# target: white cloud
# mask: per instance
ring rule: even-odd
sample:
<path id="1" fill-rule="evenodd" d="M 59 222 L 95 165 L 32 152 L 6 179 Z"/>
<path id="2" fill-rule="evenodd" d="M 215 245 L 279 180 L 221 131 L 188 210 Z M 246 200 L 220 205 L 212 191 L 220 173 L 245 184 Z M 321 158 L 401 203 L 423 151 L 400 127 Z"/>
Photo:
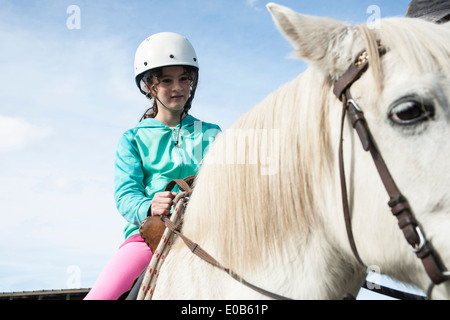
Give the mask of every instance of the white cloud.
<path id="1" fill-rule="evenodd" d="M 23 148 L 29 144 L 45 138 L 51 134 L 51 129 L 43 126 L 39 126 L 31 123 L 24 119 L 19 117 L 10 117 L 0 116 L 0 152 L 2 152 L 19 149 Z"/>
<path id="2" fill-rule="evenodd" d="M 251 6 L 252 7 L 254 7 L 258 1 L 259 0 L 246 0 L 247 4 Z"/>

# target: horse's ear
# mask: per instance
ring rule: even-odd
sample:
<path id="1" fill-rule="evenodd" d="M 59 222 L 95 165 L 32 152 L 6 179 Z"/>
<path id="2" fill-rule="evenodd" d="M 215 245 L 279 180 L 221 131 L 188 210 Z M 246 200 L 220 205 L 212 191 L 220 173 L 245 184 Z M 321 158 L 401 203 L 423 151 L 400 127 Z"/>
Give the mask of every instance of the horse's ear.
<path id="1" fill-rule="evenodd" d="M 337 77 L 346 70 L 352 58 L 352 52 L 349 51 L 355 38 L 353 28 L 349 25 L 343 22 L 329 18 L 323 17 L 318 17 L 300 14 L 286 7 L 272 3 L 268 3 L 267 7 L 273 18 L 276 25 L 281 32 L 291 43 L 295 49 L 296 56 L 306 60 L 310 63 L 316 64 L 333 78 Z"/>

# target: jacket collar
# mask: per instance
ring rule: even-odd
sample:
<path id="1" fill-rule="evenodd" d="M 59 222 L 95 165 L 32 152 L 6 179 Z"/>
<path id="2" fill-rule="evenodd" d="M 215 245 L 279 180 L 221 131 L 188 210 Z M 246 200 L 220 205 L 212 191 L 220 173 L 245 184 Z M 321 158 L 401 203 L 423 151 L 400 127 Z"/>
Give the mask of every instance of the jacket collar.
<path id="1" fill-rule="evenodd" d="M 147 118 L 143 120 L 137 125 L 137 128 L 155 128 L 170 129 L 174 129 L 159 121 L 153 118 Z M 200 120 L 188 114 L 182 121 L 182 126 L 180 127 L 185 127 L 192 126 L 193 125 L 195 121 L 200 121 Z M 174 128 L 179 128 L 180 124 L 179 124 Z"/>

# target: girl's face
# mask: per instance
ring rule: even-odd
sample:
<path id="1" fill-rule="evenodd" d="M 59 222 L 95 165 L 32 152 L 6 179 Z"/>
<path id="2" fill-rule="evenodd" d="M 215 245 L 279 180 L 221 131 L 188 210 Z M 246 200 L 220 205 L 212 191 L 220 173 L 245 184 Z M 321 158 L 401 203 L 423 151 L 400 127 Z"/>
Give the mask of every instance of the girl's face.
<path id="1" fill-rule="evenodd" d="M 157 98 L 158 110 L 164 110 L 162 103 L 169 109 L 173 111 L 182 111 L 190 95 L 190 81 L 188 75 L 183 67 L 179 66 L 172 66 L 168 67 L 164 67 L 156 89 L 157 91 Z"/>

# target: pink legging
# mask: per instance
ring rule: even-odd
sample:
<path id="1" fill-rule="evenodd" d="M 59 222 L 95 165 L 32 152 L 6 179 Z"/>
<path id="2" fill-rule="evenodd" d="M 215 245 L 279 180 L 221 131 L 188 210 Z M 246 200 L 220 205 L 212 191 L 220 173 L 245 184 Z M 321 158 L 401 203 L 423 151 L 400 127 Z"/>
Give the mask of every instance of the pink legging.
<path id="1" fill-rule="evenodd" d="M 119 298 L 121 294 L 131 289 L 133 282 L 142 272 L 149 263 L 152 257 L 152 253 L 149 247 L 139 235 L 135 235 L 126 240 L 119 248 L 118 252 L 114 255 L 100 274 L 93 287 L 84 299 L 87 300 L 115 300 Z"/>

